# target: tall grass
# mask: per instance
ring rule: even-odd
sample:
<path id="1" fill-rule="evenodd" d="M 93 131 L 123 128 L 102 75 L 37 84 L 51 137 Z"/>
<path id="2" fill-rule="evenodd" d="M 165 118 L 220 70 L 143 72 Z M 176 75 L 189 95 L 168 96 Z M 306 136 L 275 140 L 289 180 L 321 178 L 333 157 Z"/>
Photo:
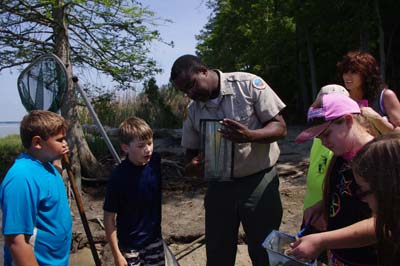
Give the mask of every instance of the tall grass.
<path id="1" fill-rule="evenodd" d="M 92 100 L 93 107 L 99 119 L 104 126 L 115 128 L 119 126 L 122 121 L 131 116 L 137 116 L 145 120 L 152 128 L 180 128 L 188 101 L 188 100 L 183 94 L 172 88 L 161 88 L 157 97 L 150 97 L 145 92 L 139 93 L 127 91 L 121 93 L 107 94 L 100 95 Z M 94 122 L 86 107 L 84 106 L 79 108 L 78 114 L 81 124 L 93 124 Z"/>
<path id="2" fill-rule="evenodd" d="M 132 91 L 128 91 L 118 94 L 108 93 L 100 95 L 92 100 L 92 104 L 100 120 L 104 126 L 114 128 L 118 127 L 122 121 L 131 116 L 137 116 L 142 118 L 153 128 L 180 128 L 188 101 L 188 100 L 183 94 L 172 88 L 166 86 L 161 89 L 156 88 L 156 93 L 137 93 Z M 3 178 L 6 172 L 20 153 L 24 150 L 19 135 L 10 135 L 0 139 L 0 180 Z M 110 155 L 107 147 L 102 137 L 98 134 L 86 133 L 86 139 L 91 150 L 99 160 Z M 78 116 L 82 124 L 94 124 L 93 120 L 86 107 L 82 105 L 78 110 Z M 111 138 L 114 147 L 119 150 L 118 142 L 116 138 Z"/>
<path id="3" fill-rule="evenodd" d="M 153 128 L 181 128 L 182 122 L 186 107 L 188 103 L 188 99 L 181 93 L 173 88 L 164 86 L 164 88 L 151 91 L 148 90 L 141 93 L 137 93 L 133 91 L 127 91 L 120 93 L 109 93 L 100 95 L 92 99 L 92 105 L 102 125 L 106 127 L 117 128 L 123 120 L 131 116 L 137 116 L 143 119 Z M 97 158 L 103 158 L 110 155 L 110 153 L 103 139 L 99 134 L 93 133 L 85 132 L 86 139 L 91 150 Z M 78 114 L 81 124 L 95 124 L 86 107 L 83 106 L 79 109 Z M 116 150 L 119 150 L 118 141 L 114 138 L 111 139 Z"/>
<path id="4" fill-rule="evenodd" d="M 11 166 L 20 153 L 24 151 L 19 135 L 11 135 L 4 137 L 0 138 L 0 180 L 2 180 L 7 171 Z"/>

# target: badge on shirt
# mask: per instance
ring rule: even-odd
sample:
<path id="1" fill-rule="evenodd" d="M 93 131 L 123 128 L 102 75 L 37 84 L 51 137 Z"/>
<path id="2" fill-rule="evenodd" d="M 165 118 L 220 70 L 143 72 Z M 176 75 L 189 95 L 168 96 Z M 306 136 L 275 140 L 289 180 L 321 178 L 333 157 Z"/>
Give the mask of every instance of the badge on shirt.
<path id="1" fill-rule="evenodd" d="M 266 88 L 267 84 L 264 80 L 259 77 L 257 77 L 252 80 L 252 85 L 257 89 L 262 90 Z"/>

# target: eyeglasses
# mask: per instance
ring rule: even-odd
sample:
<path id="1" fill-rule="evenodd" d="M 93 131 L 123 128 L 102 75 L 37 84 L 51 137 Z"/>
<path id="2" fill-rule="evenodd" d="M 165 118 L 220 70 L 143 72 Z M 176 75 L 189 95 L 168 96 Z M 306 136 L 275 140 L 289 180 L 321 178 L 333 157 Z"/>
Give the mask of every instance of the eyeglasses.
<path id="1" fill-rule="evenodd" d="M 332 120 L 332 122 L 331 120 L 325 129 L 324 129 L 315 137 L 320 138 L 322 138 L 320 137 L 324 135 L 324 134 L 329 128 L 332 124 L 334 120 Z"/>
<path id="2" fill-rule="evenodd" d="M 363 191 L 360 189 L 359 189 L 355 192 L 355 196 L 359 199 L 361 200 L 363 199 L 369 195 L 371 195 L 373 192 L 370 190 Z"/>
<path id="3" fill-rule="evenodd" d="M 320 132 L 316 137 L 319 138 L 323 137 L 324 135 L 331 126 L 332 124 L 336 124 L 341 123 L 341 121 L 345 118 L 341 117 L 337 117 L 339 118 L 336 118 L 330 121 L 327 127 Z"/>

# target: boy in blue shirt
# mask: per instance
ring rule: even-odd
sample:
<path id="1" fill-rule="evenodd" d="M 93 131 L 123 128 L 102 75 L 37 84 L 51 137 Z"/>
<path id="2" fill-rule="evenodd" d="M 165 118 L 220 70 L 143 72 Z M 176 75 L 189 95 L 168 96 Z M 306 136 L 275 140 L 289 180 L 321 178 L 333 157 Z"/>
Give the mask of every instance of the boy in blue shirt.
<path id="1" fill-rule="evenodd" d="M 164 265 L 164 253 L 161 235 L 161 160 L 158 154 L 153 153 L 153 132 L 145 121 L 136 117 L 132 117 L 125 120 L 119 127 L 120 142 L 122 150 L 127 154 L 126 158 L 113 172 L 108 184 L 106 197 L 103 208 L 106 236 L 110 244 L 116 266 L 127 265 L 131 266 L 154 265 Z"/>
<path id="2" fill-rule="evenodd" d="M 67 126 L 66 122 L 60 115 L 47 111 L 34 110 L 24 117 L 20 126 L 20 135 L 22 143 L 26 151 L 19 156 L 7 173 L 0 187 L 0 200 L 3 216 L 3 234 L 5 238 L 6 250 L 5 254 L 11 253 L 14 265 L 50 265 L 65 266 L 69 265 L 69 257 L 72 234 L 72 221 L 64 184 L 62 178 L 56 168 L 52 165 L 52 161 L 59 159 L 68 152 L 68 146 L 65 139 Z M 11 265 L 10 259 L 5 258 L 5 265 Z"/>

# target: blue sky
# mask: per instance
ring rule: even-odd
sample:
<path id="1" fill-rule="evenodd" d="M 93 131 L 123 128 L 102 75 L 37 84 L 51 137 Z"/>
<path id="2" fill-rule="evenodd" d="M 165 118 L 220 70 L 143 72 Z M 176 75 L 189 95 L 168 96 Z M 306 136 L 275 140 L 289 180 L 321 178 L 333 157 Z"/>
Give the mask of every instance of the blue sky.
<path id="1" fill-rule="evenodd" d="M 157 82 L 160 85 L 168 83 L 170 68 L 176 58 L 184 54 L 194 54 L 196 42 L 195 37 L 205 25 L 210 13 L 205 4 L 205 0 L 143 0 L 143 4 L 156 13 L 158 17 L 172 20 L 173 22 L 166 25 L 159 26 L 158 29 L 163 39 L 168 42 L 173 41 L 175 45 L 174 48 L 161 44 L 154 44 L 150 56 L 153 57 L 164 71 L 160 74 L 156 76 Z M 17 78 L 19 74 L 19 70 L 13 69 L 11 74 L 8 70 L 3 70 L 0 74 L 0 83 L 1 89 L 0 104 L 1 108 L 0 117 L 0 121 L 20 121 L 26 112 L 19 98 L 17 87 Z M 107 86 L 109 84 L 102 84 Z"/>

